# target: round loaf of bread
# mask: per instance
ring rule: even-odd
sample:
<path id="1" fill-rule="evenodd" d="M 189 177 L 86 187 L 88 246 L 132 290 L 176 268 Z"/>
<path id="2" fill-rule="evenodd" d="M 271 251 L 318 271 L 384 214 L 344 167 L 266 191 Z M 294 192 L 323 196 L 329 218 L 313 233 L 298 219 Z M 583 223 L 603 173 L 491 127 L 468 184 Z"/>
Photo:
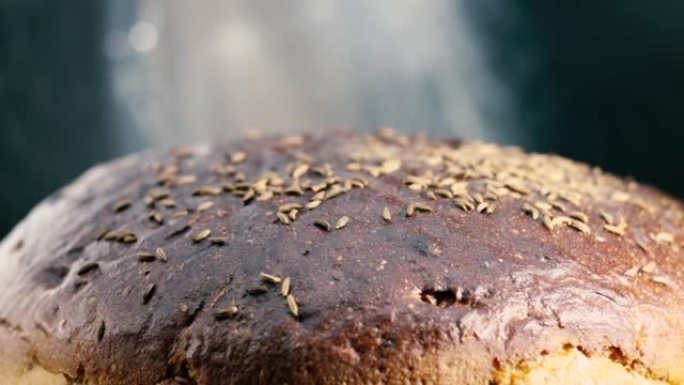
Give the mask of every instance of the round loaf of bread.
<path id="1" fill-rule="evenodd" d="M 481 143 L 434 139 L 382 130 L 372 135 L 344 131 L 323 135 L 257 138 L 134 155 L 96 167 L 40 204 L 0 245 L 0 384 L 43 385 L 246 385 L 419 384 L 423 385 L 642 384 L 684 384 L 684 206 L 656 190 L 556 156 L 523 153 L 518 149 Z"/>

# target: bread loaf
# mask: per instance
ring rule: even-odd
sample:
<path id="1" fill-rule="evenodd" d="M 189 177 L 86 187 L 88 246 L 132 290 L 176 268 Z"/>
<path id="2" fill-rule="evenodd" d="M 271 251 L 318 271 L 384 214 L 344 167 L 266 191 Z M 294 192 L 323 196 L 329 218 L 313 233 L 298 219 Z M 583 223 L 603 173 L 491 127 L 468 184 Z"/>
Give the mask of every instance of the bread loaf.
<path id="1" fill-rule="evenodd" d="M 344 131 L 330 134 L 250 139 L 138 154 L 96 167 L 37 206 L 0 245 L 0 376 L 2 384 L 180 385 L 485 384 L 684 384 L 684 277 L 684 213 L 682 203 L 656 190 L 567 159 L 483 143 L 433 139 L 383 130 L 371 135 Z"/>

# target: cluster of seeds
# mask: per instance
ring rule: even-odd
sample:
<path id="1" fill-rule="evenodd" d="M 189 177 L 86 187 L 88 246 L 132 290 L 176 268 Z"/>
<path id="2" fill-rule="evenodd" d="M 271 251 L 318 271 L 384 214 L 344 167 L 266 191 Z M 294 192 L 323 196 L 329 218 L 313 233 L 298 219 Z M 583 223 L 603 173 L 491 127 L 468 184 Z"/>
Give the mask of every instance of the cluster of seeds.
<path id="1" fill-rule="evenodd" d="M 326 163 L 321 167 L 312 168 L 307 164 L 299 164 L 294 166 L 292 173 L 292 183 L 284 190 L 284 195 L 303 196 L 310 192 L 307 202 L 302 203 L 296 202 L 292 202 L 281 204 L 278 208 L 276 215 L 277 219 L 283 224 L 289 224 L 297 220 L 298 216 L 301 211 L 313 211 L 326 201 L 331 200 L 355 188 L 363 188 L 368 186 L 368 182 L 364 178 L 360 177 L 343 180 L 335 176 L 331 166 Z M 313 173 L 318 180 L 307 179 L 301 180 L 308 172 Z M 283 193 L 277 190 L 269 190 L 269 199 L 273 196 Z"/>
<path id="2" fill-rule="evenodd" d="M 125 244 L 131 244 L 137 242 L 137 237 L 134 233 L 125 231 L 123 232 L 110 231 L 106 231 L 101 234 L 97 239 L 109 242 L 117 242 Z"/>
<path id="3" fill-rule="evenodd" d="M 362 177 L 343 180 L 335 175 L 331 166 L 327 162 L 315 167 L 309 157 L 302 155 L 300 160 L 289 166 L 289 170 L 285 176 L 274 172 L 266 172 L 251 181 L 235 166 L 247 160 L 246 152 L 239 151 L 229 156 L 230 165 L 215 163 L 210 168 L 213 173 L 221 177 L 229 178 L 231 180 L 215 185 L 207 185 L 197 188 L 192 195 L 197 196 L 215 197 L 224 193 L 230 194 L 239 198 L 246 204 L 256 201 L 267 201 L 279 196 L 302 196 L 310 192 L 309 202 L 284 204 L 280 207 L 276 214 L 277 219 L 284 224 L 289 224 L 297 219 L 298 213 L 302 210 L 313 210 L 325 201 L 337 197 L 354 188 L 362 188 L 367 186 L 366 180 Z M 188 176 L 178 176 L 179 166 L 167 166 L 162 169 L 158 181 L 167 186 L 177 186 L 181 178 L 192 182 L 196 181 Z M 163 191 L 154 190 L 147 201 L 149 203 L 169 198 Z M 195 211 L 200 212 L 213 208 L 213 203 L 209 201 L 200 204 Z"/>
<path id="4" fill-rule="evenodd" d="M 573 212 L 566 215 L 566 208 L 558 203 L 554 204 L 538 201 L 533 203 L 529 202 L 522 203 L 522 211 L 531 216 L 534 220 L 541 218 L 543 224 L 547 229 L 552 230 L 562 226 L 567 226 L 587 235 L 592 233 L 591 228 L 588 226 L 589 218 L 586 214 L 578 211 Z M 556 209 L 558 213 L 554 212 Z"/>
<path id="5" fill-rule="evenodd" d="M 631 194 L 633 186 L 594 169 L 558 157 L 523 153 L 516 149 L 479 143 L 455 144 L 444 141 L 431 141 L 419 136 L 412 138 L 387 129 L 353 142 L 347 152 L 348 159 L 341 169 L 300 152 L 288 152 L 295 159 L 278 170 L 271 170 L 248 177 L 248 152 L 240 150 L 227 154 L 224 161 L 213 163 L 209 168 L 211 184 L 193 174 L 184 173 L 182 161 L 193 156 L 192 148 L 178 148 L 173 151 L 174 162 L 157 167 L 156 186 L 148 191 L 142 201 L 149 209 L 146 216 L 147 227 L 156 228 L 186 216 L 213 215 L 217 210 L 216 200 L 223 196 L 236 198 L 246 205 L 261 202 L 275 201 L 279 206 L 268 214 L 276 224 L 290 225 L 324 204 L 356 189 L 366 189 L 374 182 L 398 184 L 418 197 L 405 203 L 405 218 L 432 213 L 443 205 L 426 203 L 432 201 L 445 201 L 462 212 L 493 215 L 504 202 L 518 204 L 522 212 L 550 231 L 568 228 L 586 236 L 602 238 L 601 234 L 624 238 L 630 228 L 627 221 L 625 206 L 634 206 L 648 215 L 654 215 L 658 208 Z M 290 292 L 290 279 L 262 273 L 261 278 L 265 284 L 279 284 L 290 311 L 296 318 L 299 314 L 298 304 Z M 226 245 L 229 237 L 212 236 L 213 230 L 206 228 L 191 232 L 192 244 L 210 243 L 214 245 Z M 317 218 L 310 223 L 326 232 L 345 228 L 352 221 L 348 215 L 334 219 Z M 128 244 L 136 243 L 138 239 L 134 233 L 126 231 L 105 231 L 97 239 Z M 204 200 L 191 207 L 183 207 L 172 196 L 175 189 L 182 186 L 191 189 L 193 197 Z M 139 263 L 166 262 L 169 257 L 161 247 L 152 252 L 141 249 L 137 255 Z M 653 242 L 679 248 L 673 234 L 662 231 L 650 235 Z M 124 213 L 136 203 L 127 198 L 111 205 L 114 214 Z M 215 314 L 218 320 L 236 316 L 238 308 L 232 305 Z M 393 224 L 393 208 L 384 206 L 378 215 L 388 225 Z M 189 222 L 171 230 L 168 239 L 188 232 L 195 222 Z M 666 210 L 671 219 L 682 227 L 684 219 L 681 209 Z M 624 275 L 635 276 L 640 272 L 649 273 L 650 266 L 631 267 Z M 284 140 L 278 146 L 297 146 L 304 143 L 300 136 Z M 148 303 L 156 291 L 156 285 L 152 284 L 143 292 L 143 303 Z M 267 293 L 268 286 L 259 285 L 246 289 L 249 295 Z M 587 201 L 606 209 L 599 214 L 587 210 Z M 638 246 L 647 251 L 647 246 L 637 239 Z"/>
<path id="6" fill-rule="evenodd" d="M 290 313 L 295 319 L 299 319 L 299 306 L 295 298 L 291 292 L 291 281 L 290 277 L 282 278 L 279 276 L 272 274 L 261 272 L 259 277 L 263 284 L 250 287 L 245 290 L 248 295 L 253 295 L 253 296 L 266 294 L 269 290 L 269 287 L 280 285 L 280 294 L 284 299 Z M 239 308 L 234 304 L 232 304 L 214 313 L 214 318 L 218 321 L 236 317 L 239 312 Z"/>
<path id="7" fill-rule="evenodd" d="M 586 202 L 603 206 L 614 213 L 629 212 L 632 206 L 647 215 L 655 215 L 658 207 L 631 193 L 636 185 L 604 174 L 598 169 L 579 164 L 560 157 L 525 153 L 515 148 L 507 148 L 481 143 L 469 143 L 453 146 L 448 143 L 431 141 L 422 137 L 410 138 L 389 130 L 383 131 L 359 145 L 355 144 L 355 152 L 351 154 L 348 169 L 368 171 L 372 176 L 383 175 L 364 165 L 369 158 L 381 156 L 392 166 L 391 171 L 399 171 L 405 164 L 407 169 L 422 171 L 417 173 L 405 173 L 403 181 L 407 188 L 431 200 L 448 199 L 461 211 L 494 214 L 497 206 L 503 200 L 520 200 L 520 209 L 550 231 L 566 227 L 588 236 L 594 235 L 599 239 L 603 238 L 600 232 L 619 237 L 626 235 L 628 228 L 627 218 L 623 216 L 617 219 L 607 212 L 601 212 L 600 216 L 586 211 Z M 670 217 L 674 223 L 684 226 L 684 213 L 675 202 L 663 202 L 661 212 Z M 654 242 L 675 244 L 674 240 L 662 235 L 657 239 L 655 233 Z M 391 222 L 391 215 L 383 210 L 382 216 L 387 222 Z M 400 162 L 390 161 L 399 156 Z"/>
<path id="8" fill-rule="evenodd" d="M 416 212 L 424 212 L 428 213 L 433 211 L 431 207 L 426 204 L 418 202 L 419 203 L 409 203 L 406 208 L 406 217 L 412 217 L 414 216 Z"/>
<path id="9" fill-rule="evenodd" d="M 168 262 L 168 256 L 166 252 L 163 248 L 159 247 L 153 252 L 148 251 L 144 250 L 140 250 L 137 254 L 138 260 L 139 262 L 146 263 L 153 262 L 158 260 L 162 262 Z"/>
<path id="10" fill-rule="evenodd" d="M 328 221 L 324 219 L 317 219 L 313 221 L 313 225 L 326 232 L 331 232 L 333 229 L 340 230 L 346 227 L 350 223 L 351 219 L 347 216 L 342 216 L 336 221 L 334 226 Z"/>
<path id="11" fill-rule="evenodd" d="M 294 297 L 291 293 L 291 280 L 289 276 L 284 279 L 282 279 L 278 276 L 261 272 L 259 277 L 265 282 L 276 285 L 280 283 L 280 291 L 281 295 L 285 298 L 288 308 L 290 312 L 293 317 L 298 318 L 299 316 L 299 308 L 297 303 Z"/>

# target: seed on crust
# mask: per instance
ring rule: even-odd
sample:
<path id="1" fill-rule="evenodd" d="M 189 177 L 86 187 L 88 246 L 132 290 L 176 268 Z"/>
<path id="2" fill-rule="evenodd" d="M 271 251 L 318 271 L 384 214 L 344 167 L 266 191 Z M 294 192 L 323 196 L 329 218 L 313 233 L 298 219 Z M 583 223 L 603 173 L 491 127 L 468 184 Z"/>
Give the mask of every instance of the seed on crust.
<path id="1" fill-rule="evenodd" d="M 168 238 L 172 238 L 180 235 L 190 230 L 191 228 L 192 227 L 188 224 L 185 224 L 173 230 L 167 237 Z"/>
<path id="2" fill-rule="evenodd" d="M 193 194 L 195 196 L 215 196 L 220 195 L 223 190 L 223 188 L 222 187 L 212 186 L 202 186 L 197 189 Z"/>
<path id="3" fill-rule="evenodd" d="M 668 277 L 664 276 L 653 276 L 651 279 L 652 282 L 660 284 L 668 287 L 674 290 L 678 290 L 678 285 L 672 280 Z"/>
<path id="4" fill-rule="evenodd" d="M 575 219 L 571 219 L 571 220 L 568 224 L 570 227 L 587 235 L 591 234 L 591 230 L 589 226 L 585 224 L 585 223 Z"/>
<path id="5" fill-rule="evenodd" d="M 454 195 L 451 191 L 443 188 L 439 188 L 441 189 L 437 189 L 433 192 L 437 195 L 442 197 L 451 199 Z"/>
<path id="6" fill-rule="evenodd" d="M 164 219 L 162 214 L 160 212 L 156 211 L 153 211 L 148 214 L 148 218 L 153 222 L 154 222 L 159 225 L 161 225 L 164 223 Z"/>
<path id="7" fill-rule="evenodd" d="M 143 304 L 146 304 L 150 302 L 155 293 L 157 288 L 156 284 L 149 284 L 143 294 Z"/>
<path id="8" fill-rule="evenodd" d="M 414 203 L 410 203 L 407 205 L 406 212 L 406 217 L 412 217 L 415 213 L 415 205 Z"/>
<path id="9" fill-rule="evenodd" d="M 162 247 L 158 247 L 155 251 L 156 258 L 163 262 L 167 262 L 168 260 L 168 256 L 166 252 Z"/>
<path id="10" fill-rule="evenodd" d="M 99 268 L 99 264 L 95 262 L 90 262 L 85 264 L 77 271 L 77 275 L 82 276 L 87 274 Z"/>
<path id="11" fill-rule="evenodd" d="M 299 211 L 300 210 L 295 209 L 293 210 L 291 210 L 288 215 L 290 219 L 290 220 L 295 221 L 297 218 Z"/>
<path id="12" fill-rule="evenodd" d="M 198 243 L 204 240 L 210 236 L 211 232 L 211 230 L 209 229 L 205 229 L 200 231 L 193 236 L 193 241 L 194 243 Z"/>
<path id="13" fill-rule="evenodd" d="M 292 195 L 300 195 L 304 194 L 304 192 L 302 188 L 298 182 L 294 182 L 285 190 L 285 194 Z"/>
<path id="14" fill-rule="evenodd" d="M 586 224 L 589 222 L 589 217 L 585 214 L 581 212 L 577 211 L 570 213 L 569 216 L 574 219 L 578 220 Z"/>
<path id="15" fill-rule="evenodd" d="M 195 210 L 198 212 L 202 212 L 211 209 L 214 205 L 215 203 L 212 201 L 207 201 L 198 205 L 197 209 Z"/>
<path id="16" fill-rule="evenodd" d="M 280 283 L 281 282 L 281 278 L 277 276 L 270 274 L 262 272 L 259 275 L 261 279 L 265 282 L 276 284 Z"/>
<path id="17" fill-rule="evenodd" d="M 649 274 L 655 272 L 656 268 L 656 263 L 653 261 L 651 261 L 649 262 L 641 268 L 642 271 Z"/>
<path id="18" fill-rule="evenodd" d="M 300 164 L 295 167 L 292 172 L 292 178 L 297 179 L 298 179 L 305 175 L 308 171 L 310 167 L 308 164 Z"/>
<path id="19" fill-rule="evenodd" d="M 282 212 L 277 212 L 276 215 L 279 221 L 284 224 L 290 224 L 290 218 L 286 214 Z"/>
<path id="20" fill-rule="evenodd" d="M 299 316 L 299 308 L 297 303 L 293 295 L 289 294 L 288 296 L 287 294 L 286 300 L 288 307 L 292 315 L 296 318 Z"/>
<path id="21" fill-rule="evenodd" d="M 399 170 L 401 167 L 401 160 L 396 158 L 392 158 L 394 159 L 388 159 L 384 161 L 383 162 L 380 167 L 379 171 L 383 174 L 389 174 Z"/>
<path id="22" fill-rule="evenodd" d="M 527 202 L 526 201 L 523 205 L 523 210 L 524 212 L 532 217 L 532 219 L 535 219 L 539 218 L 539 211 L 538 209 Z"/>
<path id="23" fill-rule="evenodd" d="M 635 277 L 638 273 L 640 269 L 641 268 L 637 265 L 636 265 L 634 266 L 633 266 L 624 272 L 623 275 L 627 276 L 628 277 Z"/>
<path id="24" fill-rule="evenodd" d="M 599 213 L 601 214 L 600 215 L 605 222 L 606 224 L 611 225 L 614 223 L 614 216 L 604 211 L 603 211 Z"/>
<path id="25" fill-rule="evenodd" d="M 152 262 L 156 260 L 156 255 L 153 253 L 146 251 L 139 251 L 137 254 L 138 261 L 144 263 Z"/>
<path id="26" fill-rule="evenodd" d="M 251 295 L 259 295 L 264 294 L 266 293 L 268 289 L 266 287 L 262 285 L 258 285 L 258 286 L 251 287 L 247 289 L 246 290 L 247 293 Z"/>
<path id="27" fill-rule="evenodd" d="M 176 203 L 173 199 L 167 198 L 160 201 L 159 202 L 163 207 L 168 209 L 172 209 L 176 207 Z"/>
<path id="28" fill-rule="evenodd" d="M 138 240 L 136 235 L 132 233 L 128 233 L 124 234 L 120 237 L 119 242 L 127 244 L 136 243 L 137 241 Z"/>
<path id="29" fill-rule="evenodd" d="M 230 162 L 233 164 L 237 164 L 241 163 L 245 161 L 247 157 L 247 154 L 243 151 L 237 151 L 230 155 Z"/>
<path id="30" fill-rule="evenodd" d="M 347 216 L 343 216 L 337 220 L 335 227 L 337 229 L 341 229 L 345 227 L 350 222 L 350 218 Z"/>
<path id="31" fill-rule="evenodd" d="M 223 320 L 231 318 L 237 315 L 238 311 L 239 311 L 237 306 L 233 305 L 231 305 L 214 313 L 214 318 L 217 320 Z"/>
<path id="32" fill-rule="evenodd" d="M 147 196 L 151 199 L 152 202 L 158 201 L 169 197 L 170 194 L 168 190 L 160 189 L 153 189 L 149 191 L 148 192 Z"/>
<path id="33" fill-rule="evenodd" d="M 623 225 L 615 225 L 605 224 L 603 227 L 605 230 L 615 235 L 620 236 L 624 236 L 626 233 L 626 223 Z"/>
<path id="34" fill-rule="evenodd" d="M 674 237 L 672 234 L 665 232 L 660 232 L 652 236 L 653 240 L 654 240 L 659 243 L 673 243 L 674 241 Z"/>
<path id="35" fill-rule="evenodd" d="M 423 203 L 415 203 L 415 210 L 419 212 L 431 212 L 433 211 L 431 207 Z"/>
<path id="36" fill-rule="evenodd" d="M 388 207 L 385 206 L 383 209 L 382 213 L 382 217 L 386 222 L 390 223 L 392 220 L 391 213 Z"/>
<path id="37" fill-rule="evenodd" d="M 340 186 L 336 184 L 337 185 L 332 186 L 330 190 L 326 193 L 325 198 L 326 199 L 331 199 L 336 197 L 344 193 L 344 189 Z"/>
<path id="38" fill-rule="evenodd" d="M 281 290 L 281 294 L 283 297 L 287 297 L 288 294 L 289 296 L 290 291 L 291 281 L 290 277 L 286 277 L 283 281 L 282 283 Z"/>
<path id="39" fill-rule="evenodd" d="M 181 175 L 175 181 L 177 185 L 185 185 L 195 183 L 197 179 L 195 175 Z"/>
<path id="40" fill-rule="evenodd" d="M 292 210 L 297 209 L 301 209 L 302 207 L 302 205 L 298 203 L 285 203 L 287 204 L 283 204 L 278 207 L 278 211 L 281 212 L 286 213 Z"/>
<path id="41" fill-rule="evenodd" d="M 550 215 L 546 215 L 546 214 L 542 216 L 542 220 L 544 225 L 548 230 L 553 231 L 555 227 L 554 222 L 553 224 L 553 219 Z"/>
<path id="42" fill-rule="evenodd" d="M 467 212 L 475 209 L 475 207 L 472 203 L 465 199 L 461 198 L 455 198 L 453 201 L 455 205 L 465 212 Z"/>
<path id="43" fill-rule="evenodd" d="M 242 197 L 242 201 L 245 203 L 247 203 L 251 201 L 256 195 L 256 193 L 254 189 L 251 188 L 247 190 Z"/>
<path id="44" fill-rule="evenodd" d="M 117 202 L 115 206 L 114 207 L 114 212 L 117 213 L 123 212 L 132 206 L 132 202 L 129 200 L 122 200 L 124 201 Z"/>
<path id="45" fill-rule="evenodd" d="M 190 213 L 186 210 L 180 210 L 172 214 L 172 218 L 176 219 L 179 218 L 183 217 L 188 215 Z"/>
<path id="46" fill-rule="evenodd" d="M 629 201 L 630 197 L 630 195 L 629 194 L 622 191 L 614 191 L 611 196 L 610 199 L 616 202 L 625 202 Z"/>

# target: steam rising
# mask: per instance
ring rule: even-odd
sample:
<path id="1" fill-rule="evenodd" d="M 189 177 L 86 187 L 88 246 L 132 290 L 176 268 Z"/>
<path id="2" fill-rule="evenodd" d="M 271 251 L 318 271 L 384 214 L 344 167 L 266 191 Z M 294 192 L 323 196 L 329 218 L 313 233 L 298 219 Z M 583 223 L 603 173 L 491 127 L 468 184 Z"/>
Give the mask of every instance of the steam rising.
<path id="1" fill-rule="evenodd" d="M 337 1 L 323 0 L 256 2 L 209 0 L 200 3 L 182 0 L 148 0 L 140 2 L 139 19 L 159 34 L 156 46 L 137 54 L 136 64 L 141 71 L 115 71 L 116 82 L 126 85 L 115 87 L 121 103 L 127 103 L 136 124 L 155 145 L 166 145 L 215 137 L 234 137 L 246 130 L 257 130 L 264 133 L 328 129 L 345 125 L 367 130 L 388 124 L 405 131 L 428 131 L 434 134 L 455 134 L 471 138 L 487 138 L 494 135 L 488 128 L 492 120 L 505 113 L 505 94 L 489 75 L 476 37 L 472 34 L 460 2 L 444 0 L 426 1 L 415 0 Z"/>

